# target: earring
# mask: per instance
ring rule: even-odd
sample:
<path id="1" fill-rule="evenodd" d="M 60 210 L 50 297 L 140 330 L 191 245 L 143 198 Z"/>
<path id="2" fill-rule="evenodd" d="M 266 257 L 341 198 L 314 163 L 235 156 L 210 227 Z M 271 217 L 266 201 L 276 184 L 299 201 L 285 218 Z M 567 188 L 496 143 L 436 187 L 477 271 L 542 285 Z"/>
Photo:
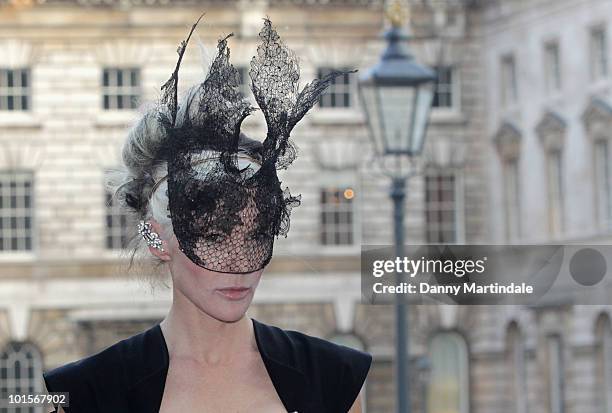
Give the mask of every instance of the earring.
<path id="1" fill-rule="evenodd" d="M 160 250 L 161 252 L 165 252 L 162 246 L 162 241 L 159 235 L 155 232 L 151 230 L 151 224 L 142 220 L 138 223 L 138 232 L 140 233 L 147 243 L 147 245 Z"/>

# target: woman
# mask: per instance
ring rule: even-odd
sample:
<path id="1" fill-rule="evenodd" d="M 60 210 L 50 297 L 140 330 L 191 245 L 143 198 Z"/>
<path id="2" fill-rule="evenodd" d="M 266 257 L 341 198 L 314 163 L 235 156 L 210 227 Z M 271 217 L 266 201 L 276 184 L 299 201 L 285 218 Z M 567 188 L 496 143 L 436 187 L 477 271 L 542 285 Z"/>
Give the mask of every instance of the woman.
<path id="1" fill-rule="evenodd" d="M 274 238 L 288 232 L 290 210 L 301 201 L 281 187 L 275 170 L 287 167 L 297 155 L 288 137 L 292 129 L 318 99 L 334 77 L 344 72 L 335 72 L 296 91 L 299 69 L 294 55 L 282 42 L 266 18 L 257 55 L 252 59 L 250 74 L 254 96 L 266 119 L 268 132 L 263 144 L 239 132 L 242 121 L 253 109 L 239 94 L 237 71 L 230 65 L 227 37 L 219 41 L 218 52 L 203 83 L 191 88 L 179 106 L 177 99 L 178 73 L 183 54 L 196 24 L 179 48 L 179 60 L 169 81 L 163 86 L 161 104 L 146 113 L 131 130 L 123 149 L 124 173 L 111 174 L 109 183 L 124 206 L 142 218 L 138 230 L 150 253 L 170 271 L 173 287 L 173 301 L 168 315 L 159 324 L 91 356 L 45 373 L 45 383 L 49 392 L 69 392 L 69 405 L 58 411 L 75 412 L 165 412 L 334 413 L 361 412 L 360 393 L 372 360 L 369 354 L 297 332 L 271 326 L 245 316 L 263 272 L 272 256 Z"/>

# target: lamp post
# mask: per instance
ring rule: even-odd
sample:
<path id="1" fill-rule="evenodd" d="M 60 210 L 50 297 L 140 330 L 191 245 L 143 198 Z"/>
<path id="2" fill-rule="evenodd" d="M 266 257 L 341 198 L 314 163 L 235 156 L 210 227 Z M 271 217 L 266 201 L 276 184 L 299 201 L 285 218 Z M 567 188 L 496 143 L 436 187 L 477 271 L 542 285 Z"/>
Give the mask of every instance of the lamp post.
<path id="1" fill-rule="evenodd" d="M 421 401 L 421 413 L 428 413 L 428 388 L 430 380 L 431 372 L 431 362 L 428 356 L 426 355 L 420 357 L 417 361 L 416 366 L 419 372 L 419 380 L 421 388 L 421 393 L 420 397 Z"/>
<path id="2" fill-rule="evenodd" d="M 422 153 L 434 90 L 436 75 L 433 70 L 416 62 L 405 44 L 410 37 L 401 28 L 403 22 L 401 6 L 397 2 L 386 11 L 392 27 L 383 35 L 387 42 L 387 46 L 378 63 L 360 76 L 358 86 L 360 98 L 377 157 L 384 166 L 385 174 L 391 177 L 390 196 L 393 202 L 395 251 L 397 257 L 403 256 L 404 246 L 404 204 L 406 182 L 409 176 L 403 166 L 406 160 L 412 161 Z M 409 332 L 407 307 L 401 294 L 397 294 L 395 307 L 396 311 L 396 372 L 397 413 L 411 413 L 408 373 L 409 354 L 408 343 Z M 402 274 L 396 274 L 398 282 L 402 282 Z"/>

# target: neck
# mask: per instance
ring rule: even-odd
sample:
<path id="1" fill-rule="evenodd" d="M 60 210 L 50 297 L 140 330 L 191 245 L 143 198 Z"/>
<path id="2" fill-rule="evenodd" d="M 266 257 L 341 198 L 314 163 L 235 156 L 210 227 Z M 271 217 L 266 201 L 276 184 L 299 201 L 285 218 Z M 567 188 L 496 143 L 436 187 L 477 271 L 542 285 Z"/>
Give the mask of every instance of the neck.
<path id="1" fill-rule="evenodd" d="M 173 294 L 173 302 L 168 314 L 160 324 L 167 345 L 170 358 L 189 358 L 208 365 L 224 365 L 247 353 L 258 350 L 254 334 L 254 328 L 250 318 L 245 316 L 234 322 L 227 322 L 216 319 L 200 310 L 189 300 L 174 289 Z"/>

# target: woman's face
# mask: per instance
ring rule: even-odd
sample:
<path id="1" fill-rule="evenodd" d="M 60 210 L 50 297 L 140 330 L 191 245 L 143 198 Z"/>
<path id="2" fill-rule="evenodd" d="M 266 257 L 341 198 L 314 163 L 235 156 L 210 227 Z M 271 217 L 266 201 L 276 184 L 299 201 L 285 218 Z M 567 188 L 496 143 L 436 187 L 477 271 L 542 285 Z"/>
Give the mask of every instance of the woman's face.
<path id="1" fill-rule="evenodd" d="M 199 266 L 194 263 L 180 250 L 177 239 L 174 234 L 170 240 L 163 239 L 164 252 L 148 247 L 152 253 L 168 262 L 172 276 L 175 295 L 180 294 L 200 310 L 219 321 L 234 322 L 242 318 L 250 305 L 264 269 L 249 273 L 239 274 L 216 272 Z M 162 235 L 159 224 L 154 220 L 150 220 L 153 230 Z"/>

